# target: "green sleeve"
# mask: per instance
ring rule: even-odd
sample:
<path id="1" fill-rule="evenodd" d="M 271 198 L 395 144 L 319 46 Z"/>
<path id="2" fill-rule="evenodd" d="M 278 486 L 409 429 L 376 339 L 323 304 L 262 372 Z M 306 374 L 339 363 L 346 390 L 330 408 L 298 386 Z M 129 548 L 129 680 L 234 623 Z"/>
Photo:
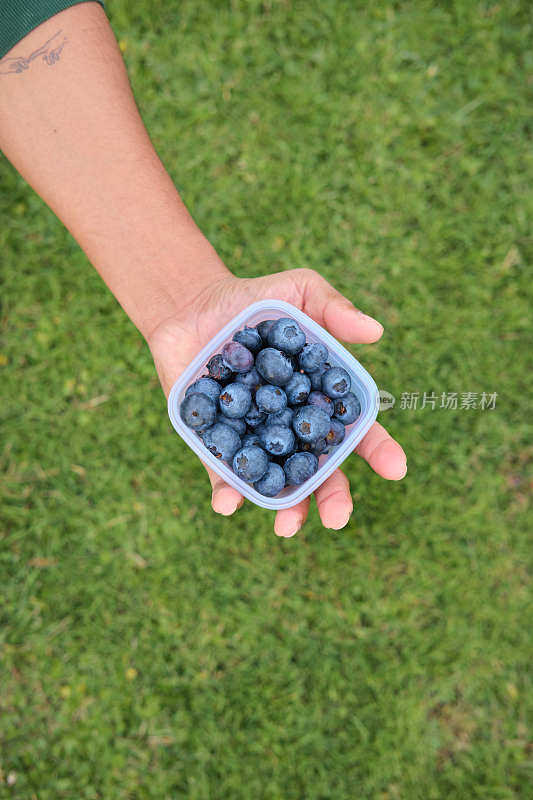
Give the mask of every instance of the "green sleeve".
<path id="1" fill-rule="evenodd" d="M 0 59 L 25 36 L 37 26 L 59 12 L 80 2 L 86 2 L 86 0 L 0 0 Z M 97 0 L 103 6 L 105 11 L 104 1 Z M 24 53 L 22 55 L 29 55 Z"/>

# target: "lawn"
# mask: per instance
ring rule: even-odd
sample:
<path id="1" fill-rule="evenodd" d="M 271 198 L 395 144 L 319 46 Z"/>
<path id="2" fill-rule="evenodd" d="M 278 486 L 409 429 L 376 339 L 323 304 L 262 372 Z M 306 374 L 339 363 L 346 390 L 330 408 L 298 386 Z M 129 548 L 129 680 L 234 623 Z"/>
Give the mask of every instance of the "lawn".
<path id="1" fill-rule="evenodd" d="M 300 266 L 313 267 L 386 327 L 380 344 L 349 347 L 397 403 L 379 417 L 407 451 L 409 473 L 400 483 L 386 483 L 354 455 L 346 463 L 356 510 L 347 528 L 338 532 L 322 529 L 315 508 L 301 532 L 286 541 L 273 535 L 273 515 L 248 503 L 231 519 L 212 514 L 208 481 L 198 460 L 173 431 L 147 346 L 65 228 L 5 159 L 0 164 L 0 382 L 0 797 L 24 800 L 251 800 L 508 800 L 533 796 L 531 524 L 531 341 L 533 15 L 528 1 L 374 2 L 251 0 L 108 0 L 107 11 L 125 58 L 138 105 L 158 152 L 197 223 L 235 274 L 248 277 Z M 442 394 L 457 393 L 457 408 L 442 407 Z"/>

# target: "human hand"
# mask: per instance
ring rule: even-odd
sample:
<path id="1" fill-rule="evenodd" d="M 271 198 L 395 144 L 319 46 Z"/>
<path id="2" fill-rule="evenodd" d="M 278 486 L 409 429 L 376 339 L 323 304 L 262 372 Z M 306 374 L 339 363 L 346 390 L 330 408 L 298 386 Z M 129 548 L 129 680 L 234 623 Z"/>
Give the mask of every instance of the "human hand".
<path id="1" fill-rule="evenodd" d="M 359 311 L 314 270 L 296 269 L 259 278 L 239 279 L 230 274 L 213 282 L 199 294 L 183 313 L 171 317 L 160 324 L 146 337 L 166 398 L 174 383 L 200 349 L 233 317 L 248 305 L 258 300 L 272 298 L 281 299 L 298 307 L 337 338 L 353 343 L 369 343 L 377 341 L 382 336 L 383 328 L 377 321 Z M 401 447 L 376 421 L 354 450 L 381 476 L 390 480 L 400 480 L 406 473 L 406 457 Z M 339 529 L 347 524 L 353 509 L 348 480 L 341 470 L 337 469 L 314 493 L 322 522 L 326 528 Z M 212 507 L 215 512 L 229 516 L 242 506 L 244 499 L 240 493 L 204 464 L 212 484 Z M 309 496 L 294 507 L 277 511 L 274 530 L 278 536 L 288 537 L 297 532 L 307 517 L 310 501 Z"/>
<path id="2" fill-rule="evenodd" d="M 0 149 L 66 226 L 150 346 L 165 395 L 188 363 L 222 326 L 246 306 L 262 298 L 279 298 L 297 306 L 338 338 L 350 342 L 369 343 L 381 338 L 382 326 L 361 314 L 317 273 L 303 268 L 254 279 L 235 279 L 191 217 L 155 151 L 136 106 L 121 53 L 103 8 L 98 3 L 79 3 L 60 12 L 31 31 L 19 45 L 30 57 L 3 58 L 0 70 L 25 73 L 22 80 L 3 80 L 0 101 Z M 357 447 L 357 451 L 383 478 L 400 479 L 406 472 L 405 454 L 377 422 Z M 337 529 L 345 525 L 353 508 L 347 479 L 339 469 L 314 492 L 324 526 Z M 213 489 L 212 506 L 217 513 L 232 514 L 243 501 L 242 496 L 208 469 Z M 289 537 L 302 525 L 309 507 L 309 498 L 276 514 L 275 532 Z M 26 69 L 30 58 L 42 68 Z"/>

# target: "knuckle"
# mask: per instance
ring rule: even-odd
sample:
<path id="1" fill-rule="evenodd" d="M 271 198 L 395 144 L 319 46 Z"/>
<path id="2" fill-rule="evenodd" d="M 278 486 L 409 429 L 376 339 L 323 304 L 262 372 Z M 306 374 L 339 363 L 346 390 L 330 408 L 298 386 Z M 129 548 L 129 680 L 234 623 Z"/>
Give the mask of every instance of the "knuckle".
<path id="1" fill-rule="evenodd" d="M 295 270 L 304 281 L 309 282 L 318 282 L 322 279 L 319 273 L 315 270 L 311 268 L 306 267 L 302 267 Z"/>

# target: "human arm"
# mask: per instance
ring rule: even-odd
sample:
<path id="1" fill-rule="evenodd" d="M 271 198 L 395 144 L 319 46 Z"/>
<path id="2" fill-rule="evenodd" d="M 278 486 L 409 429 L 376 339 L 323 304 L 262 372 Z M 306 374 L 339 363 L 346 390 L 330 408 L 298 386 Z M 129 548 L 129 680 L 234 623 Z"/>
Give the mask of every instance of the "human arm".
<path id="1" fill-rule="evenodd" d="M 57 62 L 49 64 L 39 57 L 23 73 L 0 73 L 0 146 L 9 160 L 67 227 L 140 332 L 146 337 L 164 316 L 173 314 L 215 277 L 230 273 L 192 219 L 152 145 L 133 98 L 124 63 L 104 10 L 97 2 L 84 2 L 66 9 L 33 30 L 0 61 L 0 67 L 18 54 L 27 55 L 55 38 L 65 41 Z"/>
<path id="2" fill-rule="evenodd" d="M 296 304 L 345 341 L 373 342 L 381 336 L 382 326 L 361 314 L 315 272 L 297 270 L 257 279 L 237 279 L 229 271 L 191 217 L 153 147 L 136 106 L 119 49 L 103 8 L 95 2 L 84 2 L 55 15 L 27 35 L 0 62 L 0 145 L 6 156 L 67 227 L 149 345 L 166 395 L 188 361 L 226 321 L 250 302 L 273 295 Z M 378 472 L 388 478 L 401 478 L 406 470 L 403 450 L 376 425 L 357 449 Z M 315 493 L 325 527 L 343 527 L 353 506 L 346 479 L 339 470 Z M 1 68 L 14 59 L 34 52 L 59 34 L 63 44 L 57 58 L 50 63 L 41 57 L 33 60 L 28 70 L 7 73 Z M 209 471 L 213 489 L 213 508 L 221 513 L 232 513 L 243 498 Z M 308 502 L 300 507 L 277 512 L 276 533 L 288 532 L 306 515 Z"/>

